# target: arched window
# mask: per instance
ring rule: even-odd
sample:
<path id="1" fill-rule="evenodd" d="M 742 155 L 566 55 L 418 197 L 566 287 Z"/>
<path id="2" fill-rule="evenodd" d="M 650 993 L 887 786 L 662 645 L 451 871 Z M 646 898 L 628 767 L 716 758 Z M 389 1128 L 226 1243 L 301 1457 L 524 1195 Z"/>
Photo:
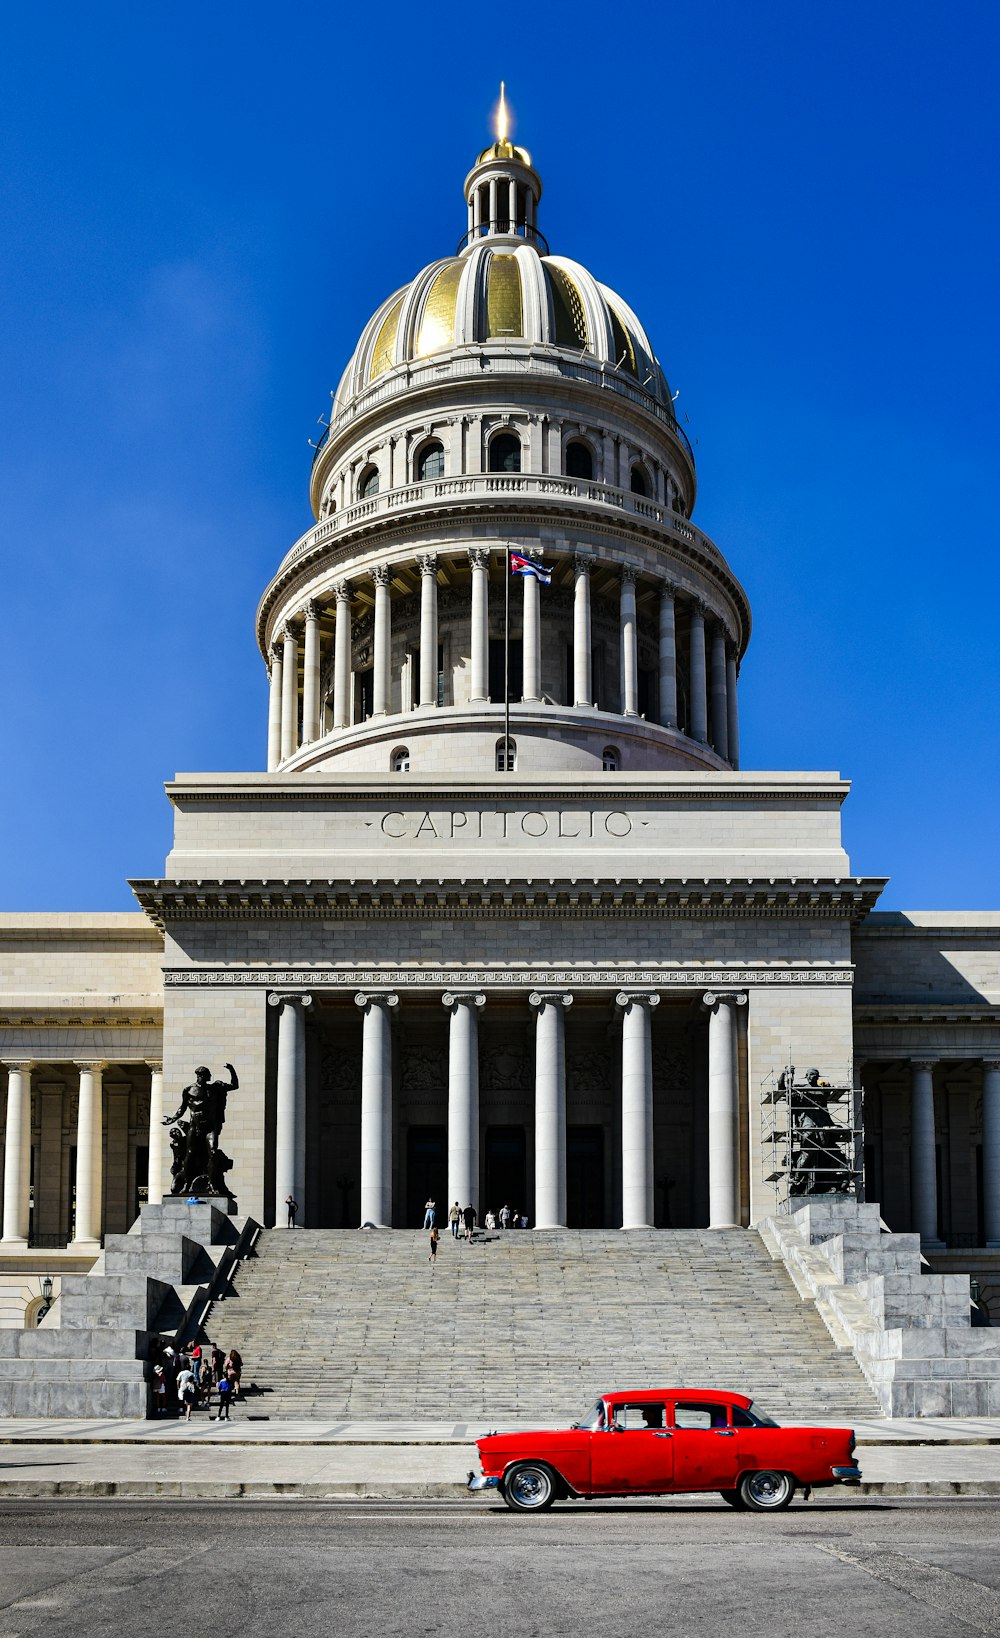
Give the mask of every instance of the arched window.
<path id="1" fill-rule="evenodd" d="M 363 471 L 360 477 L 358 487 L 358 499 L 362 500 L 374 497 L 379 491 L 379 472 L 377 466 L 369 465 Z"/>
<path id="2" fill-rule="evenodd" d="M 496 743 L 495 749 L 496 753 L 495 761 L 496 771 L 504 772 L 516 770 L 516 741 L 512 739 L 505 740 L 501 738 Z"/>
<path id="3" fill-rule="evenodd" d="M 615 746 L 606 746 L 602 753 L 602 766 L 604 771 L 617 772 L 621 770 L 621 753 Z"/>
<path id="4" fill-rule="evenodd" d="M 645 497 L 650 493 L 648 477 L 644 467 L 637 462 L 631 466 L 630 487 L 632 493 Z"/>
<path id="5" fill-rule="evenodd" d="M 488 468 L 491 473 L 516 473 L 521 471 L 521 442 L 514 434 L 502 433 L 495 436 L 490 442 Z"/>
<path id="6" fill-rule="evenodd" d="M 578 439 L 567 443 L 565 454 L 565 471 L 567 476 L 589 480 L 593 479 L 593 457 L 590 449 L 587 444 Z"/>
<path id="7" fill-rule="evenodd" d="M 444 478 L 444 449 L 440 442 L 434 441 L 425 445 L 418 455 L 416 476 L 418 481 L 428 481 Z"/>
<path id="8" fill-rule="evenodd" d="M 393 751 L 391 758 L 391 771 L 395 773 L 404 773 L 410 771 L 410 754 L 407 747 L 400 747 Z"/>

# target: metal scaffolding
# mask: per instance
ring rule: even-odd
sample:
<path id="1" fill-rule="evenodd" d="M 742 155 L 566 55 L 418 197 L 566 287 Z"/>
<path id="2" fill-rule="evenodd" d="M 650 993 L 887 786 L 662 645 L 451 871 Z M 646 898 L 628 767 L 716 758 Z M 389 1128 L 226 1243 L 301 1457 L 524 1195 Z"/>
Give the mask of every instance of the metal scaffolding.
<path id="1" fill-rule="evenodd" d="M 815 1069 L 806 1070 L 799 1079 L 794 1066 L 790 1063 L 779 1072 L 772 1072 L 761 1085 L 761 1146 L 764 1182 L 775 1185 L 778 1212 L 788 1212 L 792 1201 L 827 1195 L 848 1195 L 863 1200 L 863 1122 L 862 1093 L 851 1080 L 830 1083 Z"/>

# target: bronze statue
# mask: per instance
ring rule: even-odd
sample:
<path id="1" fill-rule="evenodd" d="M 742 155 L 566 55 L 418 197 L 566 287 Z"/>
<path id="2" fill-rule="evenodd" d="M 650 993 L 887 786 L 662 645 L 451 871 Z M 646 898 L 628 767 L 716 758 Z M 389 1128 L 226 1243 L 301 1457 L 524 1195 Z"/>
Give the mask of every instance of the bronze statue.
<path id="1" fill-rule="evenodd" d="M 850 1192 L 853 1185 L 853 1171 L 848 1151 L 853 1142 L 852 1134 L 838 1123 L 830 1112 L 829 1103 L 840 1101 L 841 1093 L 822 1078 L 817 1068 L 808 1068 L 803 1081 L 795 1082 L 795 1068 L 789 1064 L 778 1077 L 778 1089 L 787 1099 L 789 1115 L 789 1152 L 784 1159 L 789 1171 L 788 1193 L 795 1196 Z"/>
<path id="2" fill-rule="evenodd" d="M 170 1136 L 173 1158 L 171 1171 L 173 1195 L 205 1193 L 232 1197 L 224 1176 L 234 1162 L 219 1149 L 219 1138 L 225 1119 L 228 1094 L 240 1086 L 233 1064 L 226 1063 L 230 1081 L 212 1081 L 210 1070 L 203 1065 L 195 1070 L 195 1082 L 184 1088 L 178 1110 L 162 1122 L 171 1128 Z"/>

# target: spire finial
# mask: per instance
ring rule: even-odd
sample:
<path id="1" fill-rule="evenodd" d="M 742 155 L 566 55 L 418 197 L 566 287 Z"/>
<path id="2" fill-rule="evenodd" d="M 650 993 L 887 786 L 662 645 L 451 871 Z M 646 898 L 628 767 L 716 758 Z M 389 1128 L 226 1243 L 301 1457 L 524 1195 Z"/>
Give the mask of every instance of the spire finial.
<path id="1" fill-rule="evenodd" d="M 496 133 L 498 142 L 505 145 L 508 141 L 509 118 L 505 94 L 505 83 L 502 79 L 500 87 L 500 93 L 496 116 Z"/>

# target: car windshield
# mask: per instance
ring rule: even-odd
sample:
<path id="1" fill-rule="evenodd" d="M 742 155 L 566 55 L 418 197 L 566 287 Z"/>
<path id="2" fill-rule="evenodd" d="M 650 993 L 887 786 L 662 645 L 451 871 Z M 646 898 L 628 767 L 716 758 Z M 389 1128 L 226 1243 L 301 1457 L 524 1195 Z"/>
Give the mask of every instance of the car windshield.
<path id="1" fill-rule="evenodd" d="M 603 1401 L 598 1401 L 586 1415 L 576 1424 L 577 1428 L 594 1431 L 605 1428 L 605 1411 Z"/>

